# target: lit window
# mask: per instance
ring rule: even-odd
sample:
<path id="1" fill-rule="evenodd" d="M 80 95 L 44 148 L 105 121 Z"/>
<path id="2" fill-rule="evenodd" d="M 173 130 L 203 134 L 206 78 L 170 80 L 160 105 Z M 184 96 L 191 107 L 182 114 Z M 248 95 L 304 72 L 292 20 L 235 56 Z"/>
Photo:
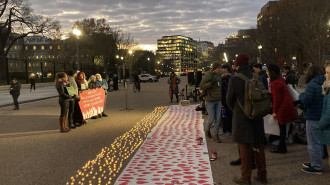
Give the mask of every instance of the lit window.
<path id="1" fill-rule="evenodd" d="M 36 63 L 36 66 L 38 66 L 38 63 Z"/>
<path id="2" fill-rule="evenodd" d="M 44 58 L 42 57 L 44 56 L 40 55 L 40 59 Z"/>
<path id="3" fill-rule="evenodd" d="M 10 67 L 14 66 L 12 65 L 14 64 L 10 63 Z"/>
<path id="4" fill-rule="evenodd" d="M 29 67 L 31 67 L 31 63 L 29 63 Z"/>
<path id="5" fill-rule="evenodd" d="M 51 55 L 49 55 L 48 58 L 51 58 Z"/>
<path id="6" fill-rule="evenodd" d="M 36 59 L 40 58 L 38 57 L 40 56 L 36 56 Z"/>
<path id="7" fill-rule="evenodd" d="M 18 67 L 18 63 L 16 63 L 16 67 Z"/>
<path id="8" fill-rule="evenodd" d="M 51 46 L 49 46 L 50 50 L 52 50 L 54 48 Z"/>
<path id="9" fill-rule="evenodd" d="M 44 50 L 44 46 L 41 46 L 41 50 Z"/>
<path id="10" fill-rule="evenodd" d="M 58 46 L 58 50 L 60 50 L 61 49 L 59 45 Z"/>
<path id="11" fill-rule="evenodd" d="M 36 46 L 33 46 L 33 50 L 36 50 Z"/>
<path id="12" fill-rule="evenodd" d="M 25 46 L 25 50 L 28 50 L 28 46 Z"/>
<path id="13" fill-rule="evenodd" d="M 14 46 L 14 49 L 17 50 L 17 46 Z"/>
<path id="14" fill-rule="evenodd" d="M 47 66 L 47 63 L 45 61 L 44 66 Z"/>

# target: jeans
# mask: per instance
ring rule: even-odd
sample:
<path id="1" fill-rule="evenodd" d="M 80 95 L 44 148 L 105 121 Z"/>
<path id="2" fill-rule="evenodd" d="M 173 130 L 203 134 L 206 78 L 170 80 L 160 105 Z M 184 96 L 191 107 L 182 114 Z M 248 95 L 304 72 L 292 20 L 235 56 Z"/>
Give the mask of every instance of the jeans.
<path id="1" fill-rule="evenodd" d="M 20 94 L 14 94 L 13 96 L 12 94 L 14 104 L 17 109 L 19 106 L 18 102 L 18 98 Z"/>
<path id="2" fill-rule="evenodd" d="M 218 135 L 219 133 L 221 117 L 221 101 L 217 101 L 211 102 L 205 101 L 205 106 L 207 110 L 208 114 L 208 118 L 207 123 L 205 129 L 207 131 L 209 131 L 213 122 L 214 122 L 214 131 L 215 135 Z"/>
<path id="3" fill-rule="evenodd" d="M 306 120 L 306 132 L 307 136 L 308 150 L 311 162 L 311 166 L 316 170 L 318 170 L 322 171 L 323 169 L 322 159 L 323 157 L 323 144 L 321 144 L 320 138 L 321 132 L 319 128 L 318 127 L 318 122 L 320 121 Z"/>

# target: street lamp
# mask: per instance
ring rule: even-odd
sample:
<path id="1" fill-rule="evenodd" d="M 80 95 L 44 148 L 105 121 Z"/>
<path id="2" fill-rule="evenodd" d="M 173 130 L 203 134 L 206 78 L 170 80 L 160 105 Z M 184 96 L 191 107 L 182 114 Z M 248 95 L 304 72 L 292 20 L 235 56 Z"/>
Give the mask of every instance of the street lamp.
<path id="1" fill-rule="evenodd" d="M 148 62 L 148 67 L 149 75 L 151 73 L 150 68 L 150 58 L 149 57 L 147 58 Z"/>
<path id="2" fill-rule="evenodd" d="M 258 63 L 262 63 L 261 60 L 261 55 L 262 45 L 260 45 L 258 46 L 260 57 Z"/>
<path id="3" fill-rule="evenodd" d="M 123 79 L 125 79 L 126 78 L 125 73 L 125 63 L 123 61 L 124 57 L 121 57 L 121 58 L 123 65 Z"/>
<path id="4" fill-rule="evenodd" d="M 76 28 L 73 29 L 73 34 L 76 35 L 77 39 L 76 41 L 77 53 L 77 64 L 78 62 L 77 70 L 80 71 L 81 69 L 81 67 L 79 57 L 79 47 L 78 43 L 79 37 L 81 34 L 80 30 L 79 30 Z"/>
<path id="5" fill-rule="evenodd" d="M 131 83 L 132 81 L 132 56 L 131 56 L 133 52 L 134 51 L 129 50 L 130 60 L 130 70 L 129 77 Z"/>

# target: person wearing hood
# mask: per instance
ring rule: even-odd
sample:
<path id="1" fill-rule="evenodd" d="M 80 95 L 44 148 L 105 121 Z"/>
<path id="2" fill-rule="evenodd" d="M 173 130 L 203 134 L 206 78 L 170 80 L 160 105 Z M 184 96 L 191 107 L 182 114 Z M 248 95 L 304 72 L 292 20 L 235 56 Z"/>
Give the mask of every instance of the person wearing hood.
<path id="1" fill-rule="evenodd" d="M 241 177 L 236 177 L 232 180 L 237 184 L 251 184 L 252 166 L 252 156 L 254 156 L 256 165 L 258 169 L 257 175 L 254 179 L 262 183 L 267 183 L 267 174 L 265 157 L 264 146 L 264 126 L 263 119 L 257 119 L 253 120 L 248 118 L 241 107 L 240 108 L 239 102 L 244 105 L 245 96 L 249 96 L 245 92 L 245 80 L 236 75 L 229 80 L 228 89 L 226 97 L 228 107 L 232 110 L 233 114 L 232 123 L 232 132 L 233 140 L 238 143 L 239 153 L 241 160 Z M 249 58 L 244 54 L 239 54 L 235 61 L 235 66 L 238 68 L 237 73 L 245 76 L 246 78 L 251 79 L 253 78 L 253 74 L 249 67 Z"/>
<path id="2" fill-rule="evenodd" d="M 325 72 L 323 67 L 314 65 L 308 69 L 306 76 L 306 82 L 307 86 L 304 92 L 299 95 L 299 100 L 303 103 L 304 107 L 304 111 L 303 113 L 306 120 L 306 131 L 308 147 L 308 151 L 310 158 L 310 162 L 303 164 L 303 168 L 301 169 L 303 172 L 315 174 L 322 174 L 323 169 L 323 165 L 322 161 L 323 157 L 323 146 L 321 143 L 321 131 L 319 128 L 319 120 L 320 122 L 322 112 L 324 95 L 322 93 L 322 86 L 325 80 L 324 76 Z"/>
<path id="3" fill-rule="evenodd" d="M 96 83 L 98 88 L 103 88 L 105 93 L 104 108 L 101 116 L 106 117 L 108 117 L 108 115 L 104 113 L 104 112 L 106 106 L 107 94 L 109 86 L 108 85 L 107 81 L 104 79 L 101 78 L 103 77 L 99 74 L 97 74 L 95 75 L 96 79 Z"/>
<path id="4" fill-rule="evenodd" d="M 221 70 L 221 64 L 215 61 L 212 65 L 212 70 L 205 74 L 200 83 L 200 89 L 206 92 L 206 96 L 204 96 L 205 104 L 208 114 L 208 119 L 204 129 L 205 133 L 205 134 L 208 138 L 212 138 L 210 131 L 211 126 L 214 122 L 214 133 L 213 140 L 219 143 L 221 143 L 221 141 L 219 137 L 219 133 L 221 118 L 221 111 L 222 103 L 221 105 L 222 94 L 221 85 L 222 83 L 221 76 L 223 73 Z"/>

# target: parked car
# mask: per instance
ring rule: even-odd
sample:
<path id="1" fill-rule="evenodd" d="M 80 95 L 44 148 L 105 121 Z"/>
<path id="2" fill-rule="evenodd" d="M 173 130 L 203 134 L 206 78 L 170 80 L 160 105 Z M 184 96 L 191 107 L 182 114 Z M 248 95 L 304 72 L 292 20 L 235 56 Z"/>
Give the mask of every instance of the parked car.
<path id="1" fill-rule="evenodd" d="M 140 76 L 139 74 L 139 79 L 143 82 L 148 82 L 146 81 L 151 82 L 156 82 L 157 81 L 157 77 L 155 76 L 153 76 L 149 74 L 141 74 Z"/>

